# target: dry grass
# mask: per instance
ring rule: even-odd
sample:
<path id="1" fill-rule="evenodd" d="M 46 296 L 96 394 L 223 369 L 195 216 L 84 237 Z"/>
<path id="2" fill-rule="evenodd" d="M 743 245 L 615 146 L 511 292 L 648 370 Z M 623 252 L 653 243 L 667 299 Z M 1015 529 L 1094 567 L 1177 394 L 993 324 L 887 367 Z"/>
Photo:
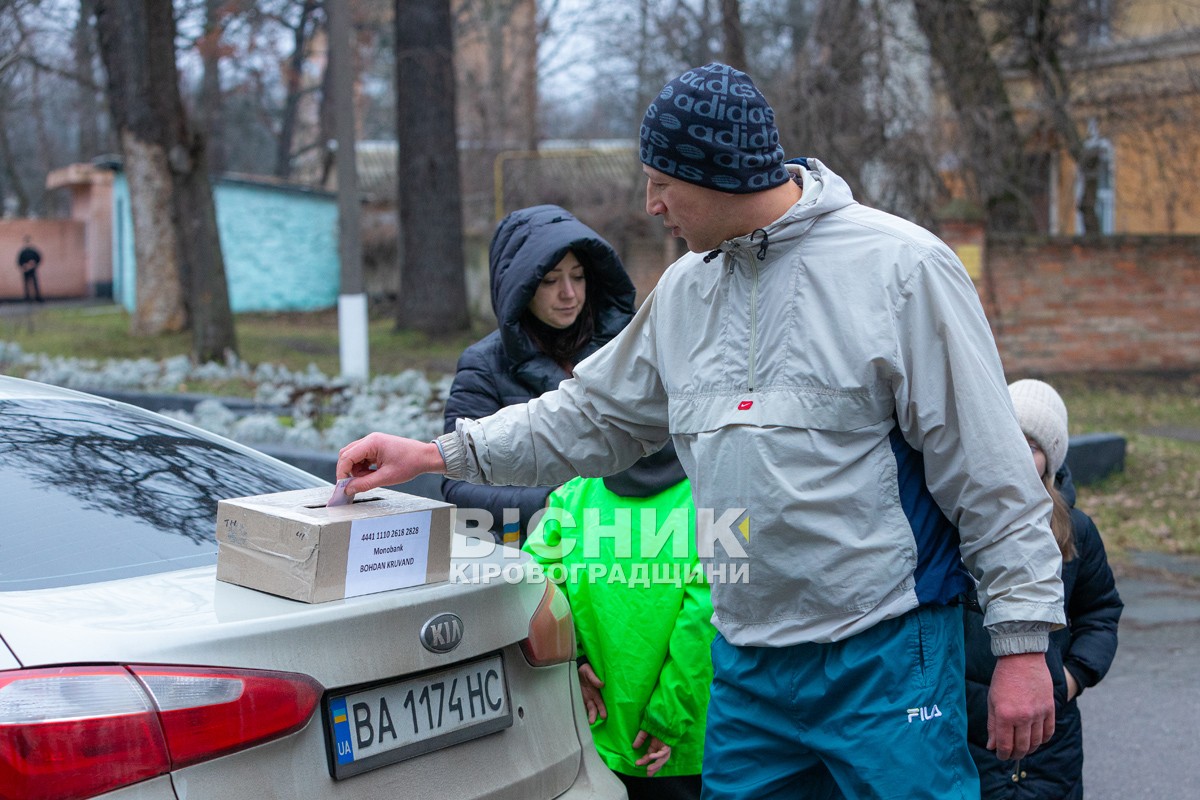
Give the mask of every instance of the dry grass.
<path id="1" fill-rule="evenodd" d="M 1071 433 L 1114 432 L 1127 438 L 1125 470 L 1096 485 L 1079 488 L 1077 505 L 1094 519 L 1107 545 L 1120 558 L 1131 549 L 1200 556 L 1200 383 L 1195 376 L 1165 375 L 1101 375 L 1084 377 L 1052 377 L 1048 379 L 1059 388 L 1069 409 Z"/>

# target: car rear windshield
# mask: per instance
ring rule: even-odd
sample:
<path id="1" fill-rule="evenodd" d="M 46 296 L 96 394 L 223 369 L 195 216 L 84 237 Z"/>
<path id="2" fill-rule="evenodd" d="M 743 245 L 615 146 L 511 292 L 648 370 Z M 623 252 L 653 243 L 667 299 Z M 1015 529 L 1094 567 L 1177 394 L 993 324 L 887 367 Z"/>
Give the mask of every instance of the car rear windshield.
<path id="1" fill-rule="evenodd" d="M 112 580 L 216 563 L 215 519 L 217 500 L 319 485 L 323 482 L 174 425 L 170 420 L 127 407 L 70 400 L 40 398 L 0 401 L 0 591 L 48 588 Z"/>

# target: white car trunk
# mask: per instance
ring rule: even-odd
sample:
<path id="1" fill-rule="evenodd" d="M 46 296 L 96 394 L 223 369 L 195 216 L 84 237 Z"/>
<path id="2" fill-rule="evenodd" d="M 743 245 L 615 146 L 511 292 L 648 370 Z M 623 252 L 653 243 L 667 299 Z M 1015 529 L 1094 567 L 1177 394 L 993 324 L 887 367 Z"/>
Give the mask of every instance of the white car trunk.
<path id="1" fill-rule="evenodd" d="M 580 771 L 581 743 L 569 700 L 574 689 L 572 664 L 535 668 L 528 665 L 518 643 L 528 635 L 529 620 L 543 596 L 543 585 L 494 581 L 489 584 L 438 584 L 312 605 L 292 601 L 216 581 L 213 566 L 103 583 L 53 589 L 0 593 L 0 635 L 24 668 L 71 664 L 170 664 L 277 670 L 307 674 L 331 691 L 398 678 L 500 653 L 513 715 L 511 728 L 337 781 L 331 775 L 331 744 L 321 710 L 297 734 L 171 773 L 180 800 L 209 798 L 476 797 L 552 798 L 568 789 Z M 442 613 L 456 614 L 463 622 L 462 642 L 448 653 L 433 653 L 420 643 L 422 625 Z"/>

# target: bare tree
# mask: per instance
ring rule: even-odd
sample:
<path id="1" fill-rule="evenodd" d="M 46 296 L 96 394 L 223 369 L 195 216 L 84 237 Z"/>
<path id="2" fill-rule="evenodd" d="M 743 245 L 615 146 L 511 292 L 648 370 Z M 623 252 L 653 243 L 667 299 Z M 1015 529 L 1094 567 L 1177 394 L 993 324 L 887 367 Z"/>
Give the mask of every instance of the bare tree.
<path id="1" fill-rule="evenodd" d="M 929 224 L 946 191 L 935 167 L 937 157 L 932 120 L 933 95 L 928 88 L 928 58 L 908 6 L 875 0 L 848 3 L 835 0 L 789 0 L 773 24 L 791 34 L 787 41 L 790 57 L 773 59 L 788 69 L 772 71 L 767 60 L 759 84 L 774 102 L 783 145 L 790 156 L 814 156 L 844 177 L 859 201 Z"/>
<path id="2" fill-rule="evenodd" d="M 719 6 L 711 0 L 608 0 L 589 8 L 587 37 L 595 41 L 596 52 L 603 56 L 592 65 L 595 76 L 588 84 L 579 86 L 579 95 L 567 101 L 582 107 L 575 117 L 559 116 L 560 130 L 590 132 L 582 135 L 626 137 L 635 136 L 643 113 L 652 98 L 670 78 L 686 68 L 705 64 L 723 58 L 723 22 Z"/>
<path id="3" fill-rule="evenodd" d="M 744 71 L 748 69 L 746 55 L 744 34 L 742 26 L 740 0 L 721 0 L 721 11 L 723 42 L 723 62 L 735 68 Z"/>
<path id="4" fill-rule="evenodd" d="M 274 175 L 285 179 L 290 176 L 301 100 L 307 90 L 302 81 L 304 68 L 309 58 L 309 45 L 320 23 L 317 12 L 320 4 L 315 0 L 303 0 L 296 12 L 295 20 L 282 16 L 278 19 L 291 33 L 291 51 L 285 62 L 283 80 L 285 91 L 284 101 L 277 133 Z"/>
<path id="5" fill-rule="evenodd" d="M 3 207 L 10 202 L 17 216 L 27 216 L 30 208 L 30 200 L 21 171 L 18 167 L 21 159 L 12 142 L 10 132 L 12 128 L 9 118 L 9 110 L 19 110 L 15 98 L 19 91 L 17 73 L 19 38 L 14 26 L 9 28 L 8 19 L 0 19 L 0 41 L 4 42 L 7 54 L 0 57 L 0 216 L 7 210 Z"/>
<path id="6" fill-rule="evenodd" d="M 101 101 L 102 89 L 98 80 L 94 80 L 97 61 L 96 34 L 94 27 L 94 16 L 95 0 L 80 0 L 80 11 L 73 34 L 74 68 L 79 78 L 76 90 L 79 125 L 78 143 L 75 160 L 86 161 L 93 158 L 109 146 L 103 121 L 105 119 Z"/>
<path id="7" fill-rule="evenodd" d="M 1193 203 L 1196 166 L 1200 161 L 1200 142 L 1194 134 L 1200 127 L 1200 105 L 1186 98 L 1200 96 L 1200 73 L 1177 61 L 1173 70 L 1164 68 L 1152 69 L 1150 64 L 1139 64 L 1100 96 L 1093 99 L 1092 108 L 1104 110 L 1097 115 L 1108 137 L 1137 141 L 1139 164 L 1129 167 L 1157 188 L 1152 191 L 1141 190 L 1126 194 L 1121 201 L 1127 216 L 1137 215 L 1144 219 L 1161 220 L 1165 233 L 1176 233 L 1189 227 L 1195 216 Z"/>
<path id="8" fill-rule="evenodd" d="M 806 153 L 817 156 L 845 178 L 857 196 L 864 195 L 863 168 L 879 149 L 883 140 L 882 121 L 870 113 L 865 104 L 867 73 L 875 45 L 861 5 L 857 2 L 844 3 L 832 1 L 817 3 L 799 24 L 807 30 L 808 38 L 796 50 L 797 62 L 788 124 L 782 132 L 787 140 L 810 148 Z"/>
<path id="9" fill-rule="evenodd" d="M 181 85 L 185 101 L 194 101 L 196 116 L 208 144 L 209 166 L 215 172 L 235 171 L 291 178 L 299 159 L 310 150 L 324 150 L 329 138 L 328 131 L 320 132 L 318 104 L 323 104 L 323 79 L 312 70 L 315 64 L 324 69 L 324 53 L 313 42 L 323 23 L 322 0 L 175 0 L 180 29 L 180 56 L 190 68 L 185 73 L 200 76 L 196 86 Z"/>
<path id="10" fill-rule="evenodd" d="M 202 72 L 199 102 L 199 117 L 206 136 L 209 166 L 216 173 L 225 171 L 227 163 L 226 150 L 224 97 L 221 86 L 222 39 L 230 14 L 229 4 L 224 0 L 204 0 L 204 10 L 203 31 L 196 43 L 202 66 Z"/>
<path id="11" fill-rule="evenodd" d="M 217 360 L 237 351 L 203 137 L 190 127 L 179 92 L 175 47 L 176 26 L 171 4 L 150 0 L 98 0 L 96 7 L 101 53 L 108 77 L 108 99 L 121 144 L 128 181 L 138 267 L 137 308 L 133 321 L 134 334 L 152 334 L 191 327 L 193 357 L 199 361 Z"/>
<path id="12" fill-rule="evenodd" d="M 45 190 L 44 175 L 67 157 L 76 118 L 62 89 L 70 90 L 75 77 L 69 66 L 70 52 L 65 36 L 55 36 L 67 32 L 69 12 L 63 7 L 35 0 L 11 0 L 0 4 L 0 157 L 0 172 L 5 178 L 4 205 L 10 205 L 20 215 L 49 213 L 53 198 Z M 62 117 L 71 121 L 65 125 L 53 124 Z"/>
<path id="13" fill-rule="evenodd" d="M 456 46 L 455 61 L 459 92 L 457 125 L 462 139 L 472 143 L 487 142 L 495 149 L 535 149 L 537 144 L 536 109 L 537 85 L 537 49 L 528 45 L 536 40 L 536 3 L 531 0 L 458 0 L 452 4 L 455 10 L 454 29 Z"/>
<path id="14" fill-rule="evenodd" d="M 433 333 L 466 329 L 469 324 L 464 266 L 461 195 L 455 121 L 455 81 L 450 0 L 395 0 L 396 88 L 401 285 L 396 311 L 397 326 Z"/>
<path id="15" fill-rule="evenodd" d="M 1030 230 L 1034 224 L 1028 198 L 1024 190 L 1024 139 L 1016 123 L 1002 74 L 989 49 L 972 0 L 913 0 L 918 23 L 929 41 L 932 56 L 939 67 L 944 87 L 954 109 L 968 155 L 963 164 L 973 181 L 982 207 L 986 210 L 989 226 L 1006 230 Z"/>
<path id="16" fill-rule="evenodd" d="M 1093 0 L 990 0 L 987 7 L 1000 20 L 996 28 L 1006 36 L 1000 43 L 1008 45 L 1012 63 L 1028 75 L 1037 95 L 1043 116 L 1038 122 L 1042 128 L 1052 131 L 1075 164 L 1082 179 L 1082 189 L 1076 205 L 1083 222 L 1083 233 L 1100 233 L 1101 227 L 1097 207 L 1102 152 L 1090 141 L 1085 124 L 1078 117 L 1080 106 L 1077 89 L 1069 61 L 1073 47 L 1087 43 L 1092 31 L 1107 23 L 1105 9 L 1111 10 L 1111 3 L 1098 3 Z"/>

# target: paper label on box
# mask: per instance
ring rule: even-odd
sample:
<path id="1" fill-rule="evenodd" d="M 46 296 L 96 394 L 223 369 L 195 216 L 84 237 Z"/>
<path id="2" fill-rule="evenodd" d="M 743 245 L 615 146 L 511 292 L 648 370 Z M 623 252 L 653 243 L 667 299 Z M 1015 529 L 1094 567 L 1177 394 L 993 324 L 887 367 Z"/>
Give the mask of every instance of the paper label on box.
<path id="1" fill-rule="evenodd" d="M 357 519 L 352 522 L 348 549 L 345 596 L 349 597 L 423 584 L 426 578 L 432 510 L 421 511 L 375 518 Z"/>

